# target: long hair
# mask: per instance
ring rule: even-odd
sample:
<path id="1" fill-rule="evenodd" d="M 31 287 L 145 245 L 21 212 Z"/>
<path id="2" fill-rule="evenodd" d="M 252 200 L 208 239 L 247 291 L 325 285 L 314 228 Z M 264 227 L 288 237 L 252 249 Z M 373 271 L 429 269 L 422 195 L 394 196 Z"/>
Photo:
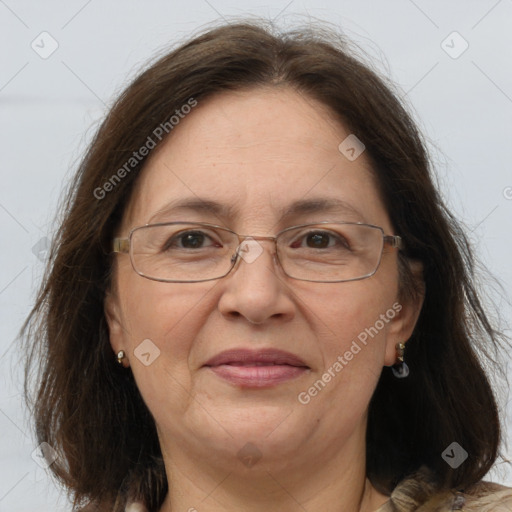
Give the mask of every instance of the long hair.
<path id="1" fill-rule="evenodd" d="M 481 304 L 473 279 L 474 265 L 470 247 L 460 227 L 445 206 L 433 182 L 431 166 L 424 141 L 393 87 L 355 56 L 350 44 L 332 30 L 308 28 L 281 33 L 268 22 L 226 24 L 197 35 L 157 60 L 123 91 L 99 128 L 78 169 L 63 204 L 60 225 L 49 254 L 48 266 L 36 302 L 21 332 L 29 347 L 26 384 L 39 442 L 48 442 L 60 455 L 50 468 L 71 493 L 75 504 L 94 502 L 99 510 L 122 510 L 128 496 L 142 500 L 151 510 L 159 508 L 167 492 L 167 481 L 153 418 L 142 399 L 130 371 L 120 369 L 113 356 L 103 309 L 104 297 L 111 284 L 113 261 L 108 249 L 147 157 L 131 162 L 132 153 L 148 143 L 150 135 L 157 146 L 162 141 L 153 135 L 184 105 L 203 101 L 217 92 L 265 87 L 290 87 L 326 105 L 364 143 L 394 229 L 406 240 L 406 250 L 399 255 L 401 294 L 419 294 L 411 269 L 411 260 L 421 261 L 426 292 L 423 307 L 412 337 L 407 344 L 407 361 L 412 370 L 409 379 L 396 380 L 385 367 L 370 404 L 367 434 L 367 473 L 374 486 L 389 493 L 398 481 L 424 464 L 433 470 L 442 488 L 463 488 L 481 480 L 496 460 L 500 439 L 500 424 L 495 398 L 478 355 L 492 352 L 500 342 Z M 467 461 L 454 470 L 442 459 L 441 452 L 455 440 L 470 454 Z"/>

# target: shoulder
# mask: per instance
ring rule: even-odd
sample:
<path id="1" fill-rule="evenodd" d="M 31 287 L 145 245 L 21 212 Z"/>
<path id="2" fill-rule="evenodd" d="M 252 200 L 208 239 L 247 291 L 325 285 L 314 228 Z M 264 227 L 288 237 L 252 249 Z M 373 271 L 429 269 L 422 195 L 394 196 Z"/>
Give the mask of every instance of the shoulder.
<path id="1" fill-rule="evenodd" d="M 128 504 L 125 510 L 125 512 L 148 512 L 147 508 L 142 504 L 138 502 L 133 502 Z"/>
<path id="2" fill-rule="evenodd" d="M 482 481 L 463 491 L 451 490 L 439 491 L 436 487 L 432 473 L 424 467 L 400 483 L 392 493 L 389 502 L 377 512 L 411 512 L 415 511 L 428 512 L 449 512 L 453 511 L 468 512 L 512 512 L 512 488 L 489 482 Z"/>
<path id="3" fill-rule="evenodd" d="M 132 502 L 127 505 L 125 509 L 125 512 L 148 512 L 148 509 L 141 503 L 136 502 Z"/>
<path id="4" fill-rule="evenodd" d="M 512 488 L 489 482 L 482 481 L 462 493 L 461 493 L 466 502 L 464 511 L 468 512 L 512 512 Z"/>
<path id="5" fill-rule="evenodd" d="M 148 512 L 147 508 L 142 504 L 138 502 L 129 502 L 124 509 L 124 512 Z M 77 512 L 101 512 L 100 508 L 93 504 L 89 504 L 79 509 Z"/>

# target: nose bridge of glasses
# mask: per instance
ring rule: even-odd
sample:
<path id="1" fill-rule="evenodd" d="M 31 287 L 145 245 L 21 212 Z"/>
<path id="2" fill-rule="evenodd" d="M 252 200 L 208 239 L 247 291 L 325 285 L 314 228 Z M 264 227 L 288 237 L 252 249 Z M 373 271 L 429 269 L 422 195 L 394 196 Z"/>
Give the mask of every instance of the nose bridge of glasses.
<path id="1" fill-rule="evenodd" d="M 277 238 L 276 236 L 253 235 L 241 234 L 237 234 L 238 241 L 236 249 L 238 253 L 241 250 L 249 250 L 249 247 L 254 240 L 256 247 L 260 247 L 260 254 L 263 250 L 263 245 L 259 242 L 268 241 L 273 242 L 275 247 Z"/>
<path id="2" fill-rule="evenodd" d="M 239 234 L 237 235 L 239 242 L 239 244 L 248 239 L 252 239 L 257 241 L 262 240 L 267 240 L 274 241 L 276 240 L 276 236 L 271 236 L 255 235 Z"/>
<path id="3" fill-rule="evenodd" d="M 264 246 L 261 242 L 268 241 L 273 243 L 275 249 L 270 253 L 274 258 L 276 257 L 275 248 L 277 238 L 275 236 L 251 235 L 238 235 L 238 244 L 231 258 L 231 263 L 233 264 L 242 259 L 247 263 L 251 263 L 257 259 L 264 251 Z"/>

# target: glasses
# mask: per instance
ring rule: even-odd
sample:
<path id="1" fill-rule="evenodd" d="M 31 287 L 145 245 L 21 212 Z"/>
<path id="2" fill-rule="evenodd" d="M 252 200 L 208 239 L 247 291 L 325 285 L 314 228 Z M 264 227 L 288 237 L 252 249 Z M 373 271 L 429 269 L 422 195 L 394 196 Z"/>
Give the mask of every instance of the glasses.
<path id="1" fill-rule="evenodd" d="M 241 259 L 250 264 L 262 254 L 264 248 L 257 241 L 273 241 L 275 245 L 275 256 L 284 273 L 290 278 L 315 282 L 341 282 L 358 280 L 370 277 L 378 270 L 385 244 L 398 249 L 404 248 L 401 237 L 396 235 L 386 235 L 381 227 L 362 223 L 340 222 L 325 222 L 292 226 L 281 231 L 274 236 L 258 236 L 240 235 L 230 229 L 213 224 L 183 222 L 179 221 L 140 226 L 131 230 L 128 238 L 114 238 L 113 243 L 113 253 L 129 253 L 133 269 L 141 276 L 155 281 L 191 283 L 219 279 L 229 274 Z"/>

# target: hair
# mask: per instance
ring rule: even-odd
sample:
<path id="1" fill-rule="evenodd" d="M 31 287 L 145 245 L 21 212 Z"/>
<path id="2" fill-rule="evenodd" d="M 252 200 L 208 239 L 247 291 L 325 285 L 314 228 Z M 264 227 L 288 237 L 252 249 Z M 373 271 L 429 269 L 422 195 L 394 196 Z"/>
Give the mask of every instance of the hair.
<path id="1" fill-rule="evenodd" d="M 98 510 L 122 510 L 128 497 L 142 500 L 150 510 L 157 510 L 165 498 L 168 486 L 154 420 L 139 393 L 131 371 L 119 367 L 113 354 L 104 313 L 104 298 L 113 281 L 113 257 L 109 248 L 148 156 L 137 161 L 100 199 L 98 192 L 146 142 L 153 131 L 193 98 L 200 103 L 216 93 L 262 87 L 289 87 L 327 106 L 349 131 L 363 141 L 395 232 L 402 236 L 407 247 L 399 253 L 400 293 L 412 297 L 422 292 L 412 270 L 412 262 L 419 261 L 423 265 L 424 303 L 414 331 L 407 344 L 406 357 L 412 372 L 407 379 L 394 379 L 389 368 L 384 368 L 370 404 L 367 432 L 367 476 L 380 491 L 390 493 L 399 481 L 424 465 L 433 471 L 441 488 L 465 488 L 481 480 L 497 459 L 500 440 L 500 423 L 496 400 L 479 354 L 489 354 L 500 345 L 501 334 L 494 329 L 481 303 L 473 275 L 475 266 L 469 242 L 435 187 L 431 162 L 423 139 L 393 86 L 361 60 L 343 36 L 329 29 L 308 27 L 280 33 L 269 21 L 231 23 L 202 32 L 164 55 L 137 76 L 114 103 L 90 144 L 62 203 L 62 218 L 49 253 L 47 269 L 33 308 L 20 333 L 30 349 L 26 369 L 26 396 L 34 414 L 37 441 L 49 443 L 60 455 L 50 469 L 72 495 L 75 506 L 93 502 Z M 454 470 L 441 458 L 441 452 L 455 440 L 470 454 L 466 462 Z"/>

